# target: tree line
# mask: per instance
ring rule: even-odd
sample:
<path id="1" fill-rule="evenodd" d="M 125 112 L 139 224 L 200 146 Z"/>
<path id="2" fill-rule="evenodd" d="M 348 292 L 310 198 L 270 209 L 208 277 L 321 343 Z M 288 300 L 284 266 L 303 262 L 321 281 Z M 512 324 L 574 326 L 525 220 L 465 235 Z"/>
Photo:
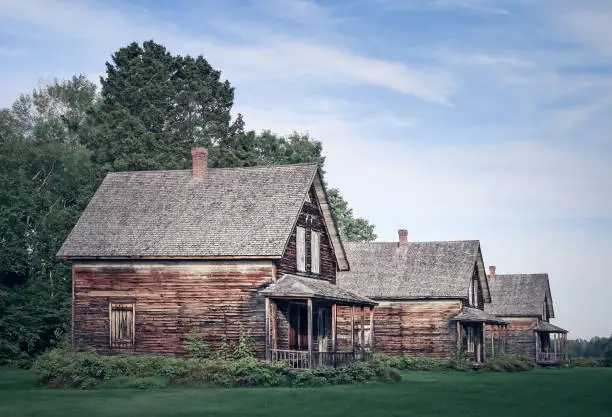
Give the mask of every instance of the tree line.
<path id="1" fill-rule="evenodd" d="M 149 41 L 141 44 L 133 43 L 116 51 L 106 65 L 106 74 L 100 79 L 101 89 L 83 75 L 36 88 L 33 92 L 19 96 L 10 108 L 0 108 L 0 363 L 35 355 L 51 345 L 59 331 L 69 331 L 71 316 L 71 271 L 69 263 L 55 259 L 55 254 L 106 174 L 113 171 L 176 169 L 190 169 L 192 146 L 205 146 L 209 152 L 209 165 L 213 167 L 245 167 L 258 165 L 314 162 L 325 172 L 322 143 L 296 131 L 283 137 L 268 130 L 258 132 L 246 130 L 243 115 L 231 116 L 235 89 L 202 57 L 171 55 L 163 45 Z M 374 226 L 364 218 L 356 218 L 337 188 L 329 188 L 329 197 L 342 237 L 348 241 L 370 241 L 375 239 Z"/>

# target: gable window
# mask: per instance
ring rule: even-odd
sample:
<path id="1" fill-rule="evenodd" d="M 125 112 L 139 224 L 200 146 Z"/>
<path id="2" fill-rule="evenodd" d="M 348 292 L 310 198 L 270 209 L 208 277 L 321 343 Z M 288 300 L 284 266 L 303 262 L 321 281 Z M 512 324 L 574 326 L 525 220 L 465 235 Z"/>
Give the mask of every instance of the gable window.
<path id="1" fill-rule="evenodd" d="M 304 227 L 296 226 L 296 256 L 297 270 L 302 272 L 306 272 L 306 255 L 305 248 L 306 244 L 305 239 L 305 235 L 306 235 Z"/>
<path id="2" fill-rule="evenodd" d="M 110 348 L 130 348 L 134 347 L 135 331 L 135 302 L 132 300 L 128 301 L 112 301 L 109 303 L 110 337 Z"/>
<path id="3" fill-rule="evenodd" d="M 474 282 L 473 279 L 470 283 L 470 285 L 468 295 L 468 302 L 470 306 L 473 306 L 474 304 Z"/>
<path id="4" fill-rule="evenodd" d="M 318 232 L 311 231 L 311 272 L 315 274 L 320 274 L 320 237 Z"/>

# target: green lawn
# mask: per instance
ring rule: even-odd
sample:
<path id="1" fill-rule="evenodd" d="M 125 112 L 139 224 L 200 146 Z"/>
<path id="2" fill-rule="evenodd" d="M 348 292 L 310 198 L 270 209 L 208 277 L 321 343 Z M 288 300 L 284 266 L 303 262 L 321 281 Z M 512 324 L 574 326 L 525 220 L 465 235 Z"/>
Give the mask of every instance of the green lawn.
<path id="1" fill-rule="evenodd" d="M 309 389 L 164 389 L 147 391 L 139 390 L 106 389 L 85 391 L 48 389 L 38 387 L 27 371 L 0 368 L 0 417 L 40 416 L 83 416 L 87 417 L 106 416 L 120 417 L 127 416 L 325 416 L 433 416 L 540 417 L 547 415 L 558 417 L 569 416 L 612 416 L 612 369 L 586 369 L 540 370 L 527 373 L 504 374 L 500 373 L 475 374 L 469 373 L 405 373 L 401 384 L 387 385 L 377 383 Z"/>

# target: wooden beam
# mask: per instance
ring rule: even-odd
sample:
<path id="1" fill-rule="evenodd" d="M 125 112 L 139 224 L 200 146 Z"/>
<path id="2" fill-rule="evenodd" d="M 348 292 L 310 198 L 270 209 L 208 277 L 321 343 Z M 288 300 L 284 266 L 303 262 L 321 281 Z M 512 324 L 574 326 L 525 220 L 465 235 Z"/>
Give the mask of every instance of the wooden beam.
<path id="1" fill-rule="evenodd" d="M 459 356 L 462 352 L 461 353 L 462 343 L 462 338 L 461 325 L 460 321 L 457 320 L 456 322 L 457 338 L 457 353 Z"/>
<path id="2" fill-rule="evenodd" d="M 309 365 L 309 369 L 313 369 L 312 356 L 312 349 L 313 327 L 313 306 L 312 299 L 309 297 L 307 306 L 308 312 L 307 310 L 308 326 L 308 347 Z"/>
<path id="3" fill-rule="evenodd" d="M 270 340 L 270 336 L 271 330 L 270 332 L 271 313 L 270 298 L 266 297 L 265 300 L 265 354 L 266 360 L 270 360 L 271 357 L 270 352 L 271 345 Z"/>
<path id="4" fill-rule="evenodd" d="M 361 318 L 360 339 L 361 347 L 361 351 L 364 352 L 365 350 L 365 320 L 364 315 L 365 317 L 364 306 L 360 307 Z"/>
<path id="5" fill-rule="evenodd" d="M 332 304 L 332 353 L 333 351 L 334 355 L 337 349 L 337 304 L 333 303 L 335 304 Z"/>
<path id="6" fill-rule="evenodd" d="M 482 354 L 482 358 L 481 358 L 483 362 L 486 360 L 486 344 L 485 346 L 486 338 L 486 326 L 484 322 L 483 321 L 482 328 L 482 338 L 480 344 L 481 342 L 482 348 L 481 347 Z"/>
<path id="7" fill-rule="evenodd" d="M 272 328 L 272 348 L 276 350 L 277 348 L 278 350 L 277 329 L 277 315 L 278 307 L 275 302 L 271 307 L 272 307 L 272 323 L 271 321 Z"/>
<path id="8" fill-rule="evenodd" d="M 72 302 L 71 306 L 72 308 L 71 313 L 72 317 L 71 330 L 71 344 L 73 348 L 74 346 L 74 335 L 75 313 L 75 269 L 74 264 L 71 269 L 72 279 Z M 109 325 L 110 327 L 110 322 Z"/>
<path id="9" fill-rule="evenodd" d="M 351 305 L 351 348 L 354 354 L 355 350 L 355 307 Z"/>
<path id="10" fill-rule="evenodd" d="M 375 340 L 374 319 L 374 307 L 370 307 L 370 349 L 373 355 L 374 352 L 375 346 Z"/>

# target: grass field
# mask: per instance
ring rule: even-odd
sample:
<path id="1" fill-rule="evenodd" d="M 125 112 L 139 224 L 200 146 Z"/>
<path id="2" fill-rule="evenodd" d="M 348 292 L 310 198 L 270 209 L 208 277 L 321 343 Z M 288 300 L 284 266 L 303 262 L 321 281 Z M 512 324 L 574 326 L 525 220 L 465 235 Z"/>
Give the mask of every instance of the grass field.
<path id="1" fill-rule="evenodd" d="M 38 416 L 92 417 L 103 416 L 268 416 L 410 416 L 472 416 L 501 417 L 508 416 L 529 417 L 556 416 L 612 416 L 612 369 L 581 369 L 547 370 L 511 374 L 495 373 L 478 374 L 466 373 L 404 373 L 402 383 L 390 385 L 376 383 L 309 389 L 169 389 L 149 390 L 104 389 L 87 391 L 75 390 L 57 390 L 38 387 L 27 371 L 4 368 L 0 368 L 0 417 Z"/>

